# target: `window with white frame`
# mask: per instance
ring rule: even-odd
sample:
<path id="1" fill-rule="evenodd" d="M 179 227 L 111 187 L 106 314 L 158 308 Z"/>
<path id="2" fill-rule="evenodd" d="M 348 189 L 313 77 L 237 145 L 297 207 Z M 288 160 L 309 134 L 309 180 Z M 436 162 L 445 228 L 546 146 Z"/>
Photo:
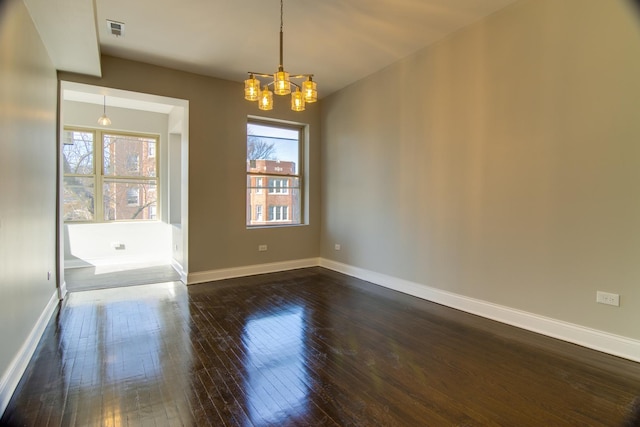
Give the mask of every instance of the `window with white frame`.
<path id="1" fill-rule="evenodd" d="M 268 221 L 272 222 L 287 221 L 288 219 L 288 214 L 289 206 L 269 206 Z"/>
<path id="2" fill-rule="evenodd" d="M 140 202 L 140 194 L 139 189 L 134 187 L 131 187 L 127 189 L 127 206 L 139 206 Z"/>
<path id="3" fill-rule="evenodd" d="M 132 221 L 156 219 L 158 196 L 158 167 L 155 151 L 159 140 L 158 136 L 109 132 L 87 129 L 65 128 L 62 151 L 64 175 L 63 180 L 63 214 L 65 222 L 94 222 L 124 220 Z"/>
<path id="4" fill-rule="evenodd" d="M 268 187 L 270 194 L 288 194 L 288 179 L 280 179 L 270 178 Z"/>
<path id="5" fill-rule="evenodd" d="M 304 175 L 302 170 L 303 148 L 303 127 L 250 119 L 247 125 L 247 199 L 246 210 L 247 226 L 293 225 L 302 224 L 303 179 Z M 251 206 L 255 206 L 255 212 L 251 211 Z M 266 214 L 261 210 L 266 207 Z M 268 191 L 262 191 L 265 187 Z M 260 206 L 260 214 L 257 213 Z"/>

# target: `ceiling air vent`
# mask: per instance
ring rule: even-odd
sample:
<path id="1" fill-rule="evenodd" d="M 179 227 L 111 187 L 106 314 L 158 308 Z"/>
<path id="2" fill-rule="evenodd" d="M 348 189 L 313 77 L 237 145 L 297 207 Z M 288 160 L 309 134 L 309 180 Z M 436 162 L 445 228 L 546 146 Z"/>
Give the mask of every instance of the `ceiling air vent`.
<path id="1" fill-rule="evenodd" d="M 107 20 L 107 25 L 109 34 L 114 35 L 112 36 L 120 37 L 124 35 L 125 25 L 124 23 L 115 21 Z"/>

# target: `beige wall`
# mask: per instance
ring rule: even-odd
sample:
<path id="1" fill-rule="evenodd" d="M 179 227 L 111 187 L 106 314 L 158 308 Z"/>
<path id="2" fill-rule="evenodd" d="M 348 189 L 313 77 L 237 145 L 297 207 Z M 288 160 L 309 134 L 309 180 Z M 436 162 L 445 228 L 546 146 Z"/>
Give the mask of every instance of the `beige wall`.
<path id="1" fill-rule="evenodd" d="M 111 57 L 102 56 L 102 79 L 64 73 L 59 74 L 60 79 L 120 89 L 153 94 L 189 100 L 189 124 L 189 274 L 212 270 L 319 256 L 320 225 L 319 210 L 320 173 L 319 167 L 319 105 L 310 105 L 304 113 L 293 113 L 288 106 L 288 98 L 277 98 L 274 110 L 262 115 L 256 104 L 244 100 L 242 83 L 226 81 Z M 261 116 L 310 124 L 309 175 L 310 193 L 309 226 L 247 230 L 245 226 L 245 206 L 246 124 L 248 115 Z M 257 252 L 258 244 L 268 244 L 268 252 Z"/>
<path id="2" fill-rule="evenodd" d="M 10 0 L 0 3 L 0 261 L 0 379 L 6 374 L 7 369 L 34 327 L 39 317 L 55 292 L 56 210 L 56 132 L 57 90 L 56 73 L 23 2 L 19 0 Z M 53 272 L 51 279 L 47 280 L 47 271 Z"/>
<path id="3" fill-rule="evenodd" d="M 592 1 L 576 0 L 524 0 L 325 99 L 322 105 L 323 164 L 322 257 L 467 296 L 640 340 L 640 85 L 640 25 L 629 4 L 623 0 Z M 621 294 L 620 308 L 594 303 L 597 289 Z M 342 244 L 341 252 L 333 251 L 334 242 Z"/>

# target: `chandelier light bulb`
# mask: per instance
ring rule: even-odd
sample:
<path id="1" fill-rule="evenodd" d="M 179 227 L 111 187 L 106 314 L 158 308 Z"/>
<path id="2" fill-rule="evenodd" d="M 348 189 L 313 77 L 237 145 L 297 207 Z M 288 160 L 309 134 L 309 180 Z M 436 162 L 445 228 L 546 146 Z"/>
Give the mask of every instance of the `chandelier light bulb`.
<path id="1" fill-rule="evenodd" d="M 260 92 L 259 103 L 259 109 L 261 110 L 268 111 L 273 109 L 273 93 L 269 90 L 267 86 L 265 86 L 263 90 Z"/>
<path id="2" fill-rule="evenodd" d="M 298 112 L 300 111 L 304 111 L 305 109 L 305 99 L 303 93 L 304 92 L 301 92 L 299 87 L 297 87 L 295 92 L 292 93 L 291 100 L 291 109 Z"/>
<path id="3" fill-rule="evenodd" d="M 245 80 L 245 99 L 251 101 L 257 101 L 259 97 L 260 91 L 260 82 L 252 73 L 249 79 Z"/>
<path id="4" fill-rule="evenodd" d="M 317 93 L 316 84 L 310 75 L 307 80 L 302 83 L 304 98 L 305 102 L 312 103 L 317 101 Z"/>

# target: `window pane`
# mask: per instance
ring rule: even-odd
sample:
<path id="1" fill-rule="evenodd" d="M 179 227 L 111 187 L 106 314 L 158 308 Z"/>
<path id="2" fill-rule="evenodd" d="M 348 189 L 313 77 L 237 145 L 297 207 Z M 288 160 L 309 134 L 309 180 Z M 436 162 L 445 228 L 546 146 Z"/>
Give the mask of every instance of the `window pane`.
<path id="1" fill-rule="evenodd" d="M 92 221 L 94 218 L 94 207 L 95 193 L 94 178 L 74 177 L 64 177 L 63 184 L 63 211 L 64 221 Z"/>
<path id="2" fill-rule="evenodd" d="M 63 168 L 65 174 L 90 175 L 94 174 L 94 136 L 93 132 L 70 131 L 68 130 L 64 132 L 63 141 Z"/>
<path id="3" fill-rule="evenodd" d="M 249 212 L 247 214 L 247 225 L 266 225 L 301 224 L 300 198 L 301 192 L 299 186 L 299 179 L 291 177 L 284 179 L 263 176 L 259 177 L 249 175 L 247 178 L 247 204 Z M 288 181 L 288 186 L 284 187 L 280 186 L 275 186 L 259 192 L 255 186 L 256 180 L 262 179 L 264 183 L 273 179 L 279 182 Z M 251 206 L 256 207 L 251 213 Z"/>
<path id="4" fill-rule="evenodd" d="M 299 174 L 299 130 L 254 124 L 248 124 L 247 129 L 247 172 L 290 175 L 295 174 Z"/>
<path id="5" fill-rule="evenodd" d="M 155 219 L 157 206 L 157 189 L 155 181 L 134 181 L 119 180 L 115 181 L 106 181 L 103 186 L 104 208 L 104 216 L 105 220 L 147 220 Z"/>
<path id="6" fill-rule="evenodd" d="M 103 134 L 103 168 L 105 176 L 156 177 L 156 164 L 155 151 L 156 139 L 150 138 L 120 135 Z"/>

